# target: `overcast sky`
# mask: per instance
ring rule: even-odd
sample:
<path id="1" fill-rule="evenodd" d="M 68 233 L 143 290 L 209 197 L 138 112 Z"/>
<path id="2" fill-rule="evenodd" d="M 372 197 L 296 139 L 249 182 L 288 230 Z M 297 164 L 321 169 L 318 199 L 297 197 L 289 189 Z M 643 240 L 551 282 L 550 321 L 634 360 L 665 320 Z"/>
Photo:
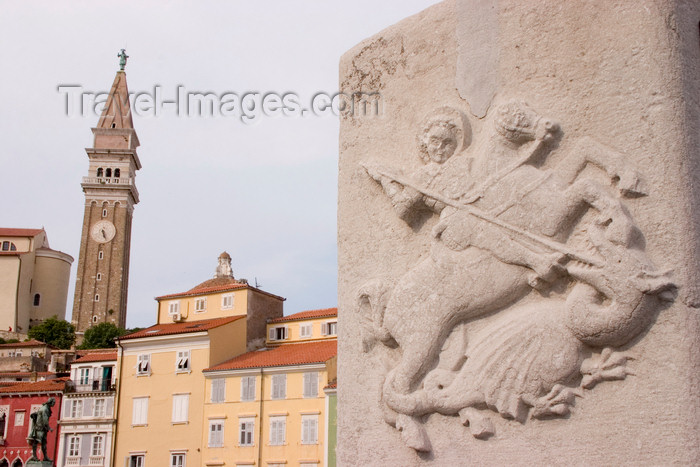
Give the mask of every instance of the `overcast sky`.
<path id="1" fill-rule="evenodd" d="M 84 204 L 80 177 L 87 175 L 88 161 L 84 148 L 92 146 L 91 128 L 97 124 L 97 114 L 66 108 L 67 91 L 57 87 L 67 84 L 85 92 L 108 92 L 118 66 L 117 51 L 128 49 L 127 81 L 131 92 L 153 95 L 155 85 L 163 100 L 173 100 L 179 91 L 242 95 L 248 92 L 295 94 L 304 108 L 316 93 L 337 93 L 339 56 L 360 41 L 438 1 L 434 0 L 271 1 L 127 2 L 0 2 L 0 163 L 1 227 L 45 228 L 52 247 L 74 256 L 66 317 L 70 320 Z M 336 219 L 338 140 L 338 120 L 328 111 L 323 115 L 261 117 L 245 124 L 235 113 L 204 117 L 175 111 L 175 105 L 164 105 L 156 116 L 145 101 L 144 110 L 133 119 L 141 144 L 138 151 L 143 167 L 135 179 L 142 201 L 134 208 L 127 326 L 152 325 L 156 314 L 155 296 L 183 291 L 213 276 L 218 254 L 225 250 L 231 253 L 235 277 L 256 281 L 264 290 L 286 297 L 285 314 L 337 305 Z"/>

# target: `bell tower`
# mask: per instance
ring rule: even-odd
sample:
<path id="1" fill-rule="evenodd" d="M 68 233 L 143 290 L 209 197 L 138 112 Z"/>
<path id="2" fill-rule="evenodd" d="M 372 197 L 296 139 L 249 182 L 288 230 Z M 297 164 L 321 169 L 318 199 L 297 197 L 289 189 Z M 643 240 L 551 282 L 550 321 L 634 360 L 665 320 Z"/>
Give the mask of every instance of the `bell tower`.
<path id="1" fill-rule="evenodd" d="M 136 171 L 142 168 L 136 149 L 140 143 L 133 127 L 125 72 L 126 56 L 124 49 L 119 55 L 121 69 L 117 72 L 103 111 L 96 127 L 92 129 L 94 138 L 93 147 L 85 149 L 89 159 L 88 175 L 83 177 L 81 185 L 85 196 L 84 216 L 72 316 L 72 322 L 79 334 L 95 324 L 109 322 L 125 328 L 128 284 L 131 228 L 134 205 L 140 201 L 135 184 Z"/>

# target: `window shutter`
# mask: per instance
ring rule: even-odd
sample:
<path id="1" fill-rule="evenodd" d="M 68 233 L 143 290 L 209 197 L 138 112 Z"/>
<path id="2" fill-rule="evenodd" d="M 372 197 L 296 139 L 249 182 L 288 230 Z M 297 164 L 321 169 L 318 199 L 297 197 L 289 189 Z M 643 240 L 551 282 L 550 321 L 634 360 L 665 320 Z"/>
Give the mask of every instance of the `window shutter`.
<path id="1" fill-rule="evenodd" d="M 271 340 L 275 340 L 275 328 L 270 328 L 269 330 L 268 339 Z"/>
<path id="2" fill-rule="evenodd" d="M 328 334 L 328 327 L 327 323 L 322 323 L 321 330 L 321 334 L 325 336 L 326 335 Z"/>
<path id="3" fill-rule="evenodd" d="M 291 337 L 290 330 L 286 325 L 283 329 L 284 329 L 284 339 L 287 339 Z"/>

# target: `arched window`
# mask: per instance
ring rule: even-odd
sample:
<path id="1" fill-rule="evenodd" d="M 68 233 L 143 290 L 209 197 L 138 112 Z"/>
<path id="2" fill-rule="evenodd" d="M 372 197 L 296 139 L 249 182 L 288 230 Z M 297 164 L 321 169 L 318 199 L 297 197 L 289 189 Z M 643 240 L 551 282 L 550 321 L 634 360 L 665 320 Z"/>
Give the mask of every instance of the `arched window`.
<path id="1" fill-rule="evenodd" d="M 105 174 L 105 176 L 109 178 L 110 177 L 112 176 L 112 172 L 111 168 L 107 168 Z"/>
<path id="2" fill-rule="evenodd" d="M 97 177 L 102 177 L 103 175 L 103 167 L 102 169 L 101 167 L 97 169 Z"/>
<path id="3" fill-rule="evenodd" d="M 33 305 L 34 306 L 36 307 L 40 305 L 40 302 L 41 298 L 39 293 L 34 294 Z"/>
<path id="4" fill-rule="evenodd" d="M 2 244 L 2 251 L 16 251 L 16 247 L 14 243 L 9 241 L 3 241 Z"/>
<path id="5" fill-rule="evenodd" d="M 119 178 L 120 176 L 120 170 L 119 168 L 115 168 L 114 171 L 114 176 L 115 178 Z"/>
<path id="6" fill-rule="evenodd" d="M 7 459 L 4 459 L 0 460 L 0 467 L 9 467 L 9 463 Z"/>
<path id="7" fill-rule="evenodd" d="M 18 458 L 13 462 L 12 467 L 23 467 L 23 466 L 22 462 L 20 458 Z"/>

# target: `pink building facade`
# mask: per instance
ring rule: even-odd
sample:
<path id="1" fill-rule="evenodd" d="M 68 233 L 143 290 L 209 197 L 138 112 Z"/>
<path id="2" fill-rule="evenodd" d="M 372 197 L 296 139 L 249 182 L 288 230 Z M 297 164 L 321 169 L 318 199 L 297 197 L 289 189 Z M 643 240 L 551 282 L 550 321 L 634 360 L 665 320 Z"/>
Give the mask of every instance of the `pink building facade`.
<path id="1" fill-rule="evenodd" d="M 10 387 L 0 388 L 0 467 L 24 467 L 27 461 L 32 455 L 32 451 L 27 442 L 27 437 L 32 427 L 32 420 L 30 415 L 35 412 L 52 396 L 56 401 L 50 420 L 50 427 L 54 430 L 49 433 L 47 440 L 47 452 L 52 459 L 56 458 L 58 450 L 58 445 L 57 441 L 60 437 L 60 431 L 58 422 L 60 411 L 62 407 L 62 398 L 65 386 L 65 381 L 61 379 L 22 383 Z"/>

